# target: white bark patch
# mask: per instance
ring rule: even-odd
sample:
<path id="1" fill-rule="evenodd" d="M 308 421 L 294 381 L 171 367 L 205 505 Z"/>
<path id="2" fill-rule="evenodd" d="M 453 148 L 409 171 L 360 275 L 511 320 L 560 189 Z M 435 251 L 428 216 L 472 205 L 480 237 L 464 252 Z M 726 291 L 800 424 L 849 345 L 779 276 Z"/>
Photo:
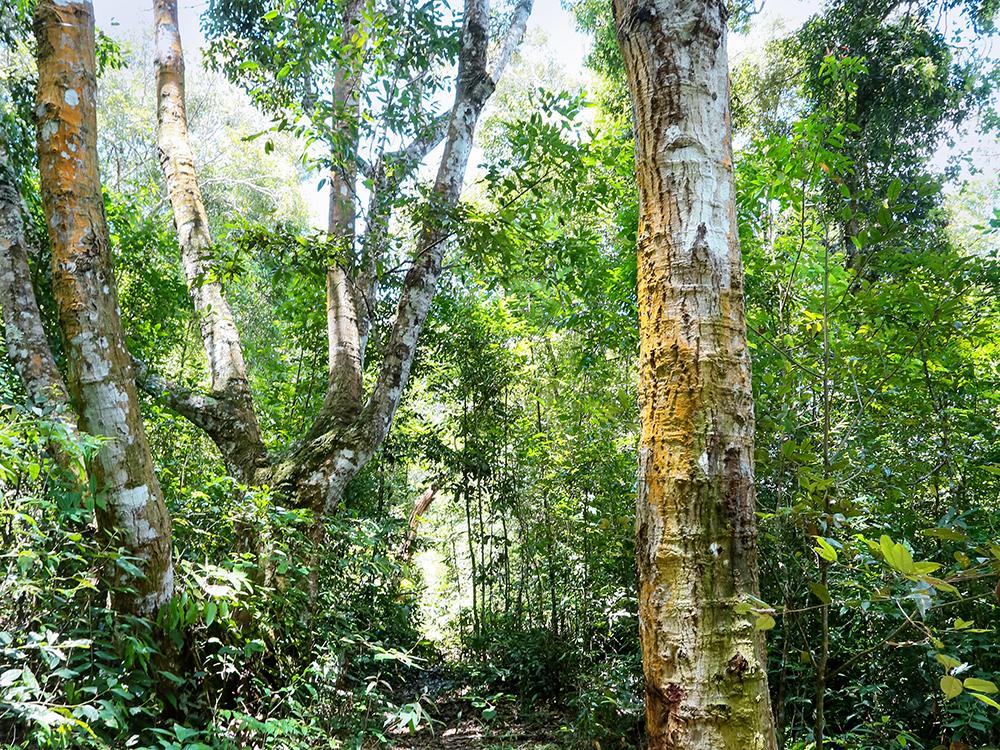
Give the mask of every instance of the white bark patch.
<path id="1" fill-rule="evenodd" d="M 71 107 L 76 107 L 79 103 L 79 96 L 75 89 L 67 89 L 64 94 L 64 99 L 65 103 Z"/>
<path id="2" fill-rule="evenodd" d="M 157 30 L 164 32 L 156 34 L 155 47 L 155 51 L 156 59 L 162 61 L 168 61 L 172 55 L 174 47 L 174 41 L 178 33 L 177 27 L 172 24 L 163 23 L 158 25 Z"/>
<path id="3" fill-rule="evenodd" d="M 140 612 L 154 612 L 169 601 L 172 596 L 174 588 L 174 574 L 172 562 L 168 562 L 168 566 L 164 573 L 159 590 L 152 592 L 144 597 L 139 606 Z"/>
<path id="4" fill-rule="evenodd" d="M 148 522 L 145 518 L 139 518 L 136 523 L 135 534 L 136 532 L 136 538 L 139 543 L 149 542 L 158 538 L 158 533 Z"/>
<path id="5" fill-rule="evenodd" d="M 41 126 L 40 135 L 43 140 L 48 140 L 58 132 L 59 126 L 58 122 L 54 121 L 47 121 Z"/>
<path id="6" fill-rule="evenodd" d="M 120 509 L 124 512 L 135 512 L 145 507 L 149 501 L 150 497 L 149 491 L 147 485 L 142 485 L 132 488 L 122 489 L 119 494 L 118 502 Z M 148 522 L 145 527 L 149 527 Z M 151 538 L 155 538 L 155 534 Z"/>
<path id="7" fill-rule="evenodd" d="M 703 452 L 700 456 L 698 460 L 698 465 L 707 476 L 709 472 L 709 456 L 707 452 Z"/>

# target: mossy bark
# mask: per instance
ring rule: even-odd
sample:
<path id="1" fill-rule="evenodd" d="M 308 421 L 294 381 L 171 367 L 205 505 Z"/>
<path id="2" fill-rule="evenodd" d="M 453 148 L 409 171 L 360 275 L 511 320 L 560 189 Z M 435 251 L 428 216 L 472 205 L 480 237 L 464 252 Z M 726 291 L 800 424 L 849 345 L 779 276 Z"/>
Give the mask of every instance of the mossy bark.
<path id="1" fill-rule="evenodd" d="M 150 614 L 169 599 L 173 590 L 170 521 L 155 473 L 137 403 L 135 382 L 121 324 L 99 173 L 96 143 L 96 93 L 93 7 L 89 1 L 39 0 L 35 13 L 38 70 L 37 121 L 40 185 L 52 252 L 52 281 L 68 363 L 67 383 L 79 416 L 79 428 L 104 440 L 92 466 L 103 504 L 97 515 L 100 528 L 125 546 L 143 572 L 143 577 L 117 580 L 116 606 L 124 610 Z M 125 593 L 126 583 L 135 593 Z"/>
<path id="2" fill-rule="evenodd" d="M 614 0 L 615 18 L 634 108 L 640 215 L 638 234 L 638 293 L 640 313 L 640 475 L 637 514 L 637 554 L 640 580 L 639 607 L 649 747 L 658 750 L 773 750 L 776 746 L 769 703 L 763 639 L 749 616 L 735 612 L 740 599 L 757 591 L 754 477 L 754 418 L 743 302 L 743 276 L 734 205 L 726 37 L 726 0 Z"/>

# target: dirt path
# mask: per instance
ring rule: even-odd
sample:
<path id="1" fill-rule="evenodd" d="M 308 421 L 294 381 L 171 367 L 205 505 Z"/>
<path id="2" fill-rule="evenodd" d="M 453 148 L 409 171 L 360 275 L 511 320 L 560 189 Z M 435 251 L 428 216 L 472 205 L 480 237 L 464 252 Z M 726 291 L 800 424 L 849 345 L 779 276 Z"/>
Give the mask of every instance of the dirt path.
<path id="1" fill-rule="evenodd" d="M 427 710 L 434 719 L 432 726 L 424 725 L 415 733 L 393 732 L 393 747 L 399 750 L 426 750 L 432 748 L 447 750 L 460 750 L 476 748 L 484 750 L 559 750 L 568 746 L 559 740 L 557 729 L 562 722 L 559 716 L 546 713 L 534 713 L 529 716 L 520 715 L 512 704 L 508 704 L 498 707 L 496 715 L 490 720 L 483 719 L 479 710 L 470 710 L 469 702 L 450 696 L 439 696 L 437 701 L 428 701 Z"/>

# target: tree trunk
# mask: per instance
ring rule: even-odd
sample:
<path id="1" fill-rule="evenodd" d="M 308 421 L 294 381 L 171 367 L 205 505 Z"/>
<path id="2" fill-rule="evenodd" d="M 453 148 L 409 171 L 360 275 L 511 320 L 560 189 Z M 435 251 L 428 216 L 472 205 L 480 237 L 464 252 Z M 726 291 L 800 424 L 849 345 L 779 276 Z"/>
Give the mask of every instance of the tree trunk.
<path id="1" fill-rule="evenodd" d="M 184 81 L 184 61 L 178 25 L 176 0 L 155 0 L 154 7 L 158 140 L 160 160 L 173 213 L 189 295 L 197 316 L 206 353 L 217 417 L 210 423 L 208 433 L 220 450 L 229 470 L 242 481 L 251 481 L 257 468 L 265 464 L 265 452 L 248 382 L 240 338 L 219 278 L 207 216 L 197 177 L 187 126 Z"/>
<path id="2" fill-rule="evenodd" d="M 99 175 L 96 142 L 96 90 L 93 10 L 90 1 L 40 0 L 34 12 L 38 70 L 37 123 L 41 194 L 52 248 L 53 293 L 57 301 L 68 361 L 68 383 L 80 417 L 80 429 L 105 439 L 92 467 L 104 506 L 97 514 L 102 531 L 115 536 L 142 569 L 143 577 L 117 583 L 133 586 L 133 595 L 118 590 L 115 606 L 128 611 L 151 613 L 171 597 L 173 589 L 170 521 L 156 477 L 137 404 L 135 384 L 121 326 Z"/>
<path id="3" fill-rule="evenodd" d="M 776 747 L 769 704 L 763 641 L 749 616 L 736 614 L 740 599 L 757 591 L 753 469 L 753 407 L 742 295 L 743 277 L 734 206 L 726 38 L 726 0 L 614 0 L 616 23 L 634 107 L 637 181 L 639 189 L 638 276 L 640 319 L 640 475 L 637 514 L 637 553 L 640 581 L 639 606 L 649 747 L 658 750 L 772 750 Z"/>
<path id="4" fill-rule="evenodd" d="M 0 139 L 0 307 L 2 307 L 5 339 L 9 358 L 24 385 L 29 399 L 37 405 L 53 407 L 58 412 L 70 420 L 67 390 L 48 343 L 34 291 L 28 259 L 28 253 L 23 230 L 22 201 L 7 154 L 5 143 Z"/>
<path id="5" fill-rule="evenodd" d="M 357 153 L 358 149 L 357 126 L 359 115 L 359 102 L 356 90 L 358 75 L 355 60 L 339 66 L 335 76 L 333 95 L 333 128 L 337 133 L 337 150 L 347 155 L 335 158 L 330 180 L 330 195 L 328 217 L 328 234 L 335 242 L 338 256 L 327 270 L 326 292 L 328 345 L 328 386 L 323 409 L 337 422 L 346 423 L 356 418 L 362 406 L 363 388 L 363 356 L 359 307 L 361 303 L 351 271 L 355 268 Z M 349 0 L 344 8 L 340 43 L 342 49 L 348 49 L 356 32 L 361 5 L 360 0 Z"/>

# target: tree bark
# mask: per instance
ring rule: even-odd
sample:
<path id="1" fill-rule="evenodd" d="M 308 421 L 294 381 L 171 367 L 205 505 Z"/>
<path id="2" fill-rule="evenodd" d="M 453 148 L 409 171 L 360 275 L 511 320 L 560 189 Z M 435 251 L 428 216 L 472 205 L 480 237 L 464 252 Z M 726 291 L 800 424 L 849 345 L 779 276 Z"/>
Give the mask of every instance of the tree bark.
<path id="1" fill-rule="evenodd" d="M 63 416 L 75 422 L 68 407 L 68 391 L 54 358 L 45 333 L 31 278 L 27 247 L 23 231 L 22 202 L 4 142 L 0 138 L 0 304 L 3 312 L 4 332 L 8 356 L 23 384 L 30 400 L 37 405 L 52 407 Z"/>
<path id="2" fill-rule="evenodd" d="M 145 614 L 153 612 L 173 595 L 170 521 L 152 462 L 137 403 L 135 384 L 121 326 L 99 175 L 96 142 L 96 89 L 93 10 L 90 1 L 40 0 L 34 12 L 38 70 L 37 119 L 40 183 L 52 253 L 53 292 L 57 302 L 68 361 L 68 383 L 80 417 L 80 429 L 105 439 L 92 468 L 104 505 L 97 513 L 102 530 L 117 539 L 136 560 L 144 576 L 116 582 L 132 586 L 134 594 L 116 589 L 116 607 Z"/>
<path id="3" fill-rule="evenodd" d="M 412 558 L 413 548 L 417 537 L 419 524 L 436 496 L 438 489 L 437 485 L 433 485 L 423 492 L 415 503 L 408 520 L 406 535 L 400 547 L 399 557 L 405 562 L 409 562 Z"/>
<path id="4" fill-rule="evenodd" d="M 242 481 L 251 482 L 257 469 L 266 463 L 265 451 L 248 381 L 240 338 L 220 281 L 206 212 L 198 181 L 187 126 L 184 81 L 184 61 L 178 25 L 176 0 L 155 0 L 154 7 L 158 142 L 161 164 L 177 230 L 182 262 L 190 297 L 198 319 L 210 374 L 212 395 L 225 418 L 212 423 L 217 427 L 208 433 L 220 450 L 229 470 Z"/>
<path id="5" fill-rule="evenodd" d="M 357 218 L 356 197 L 359 102 L 356 90 L 358 74 L 354 60 L 349 57 L 347 63 L 339 66 L 335 76 L 333 91 L 334 129 L 337 133 L 336 149 L 346 155 L 338 159 L 336 153 L 330 180 L 330 194 L 328 218 L 328 234 L 335 242 L 338 256 L 327 270 L 328 386 L 323 409 L 341 423 L 356 419 L 362 405 L 363 389 L 363 361 L 358 290 L 353 276 Z M 361 0 L 349 0 L 344 8 L 340 42 L 342 50 L 348 49 L 357 30 Z"/>
<path id="6" fill-rule="evenodd" d="M 754 419 L 742 294 L 743 276 L 734 207 L 726 36 L 726 0 L 613 0 L 617 29 L 633 103 L 640 210 L 638 237 L 638 276 L 640 319 L 640 475 L 637 511 L 637 553 L 640 581 L 639 606 L 649 746 L 655 750 L 774 750 L 776 746 L 769 703 L 763 640 L 750 617 L 735 612 L 740 599 L 757 592 L 754 474 Z"/>
<path id="7" fill-rule="evenodd" d="M 466 0 L 455 96 L 442 155 L 432 193 L 434 207 L 420 229 L 415 260 L 404 280 L 381 369 L 368 401 L 353 422 L 323 412 L 308 434 L 266 478 L 268 482 L 296 496 L 301 504 L 316 509 L 318 513 L 331 513 L 339 504 L 350 480 L 367 464 L 385 439 L 409 377 L 421 331 L 429 312 L 441 270 L 446 241 L 451 232 L 447 219 L 459 200 L 478 119 L 496 84 L 487 66 L 489 13 L 486 0 Z M 505 50 L 521 39 L 533 0 L 519 0 L 523 11 L 515 14 L 500 49 Z M 423 147 L 424 138 L 413 145 L 415 151 Z M 499 75 L 503 69 L 494 65 L 493 75 Z"/>

